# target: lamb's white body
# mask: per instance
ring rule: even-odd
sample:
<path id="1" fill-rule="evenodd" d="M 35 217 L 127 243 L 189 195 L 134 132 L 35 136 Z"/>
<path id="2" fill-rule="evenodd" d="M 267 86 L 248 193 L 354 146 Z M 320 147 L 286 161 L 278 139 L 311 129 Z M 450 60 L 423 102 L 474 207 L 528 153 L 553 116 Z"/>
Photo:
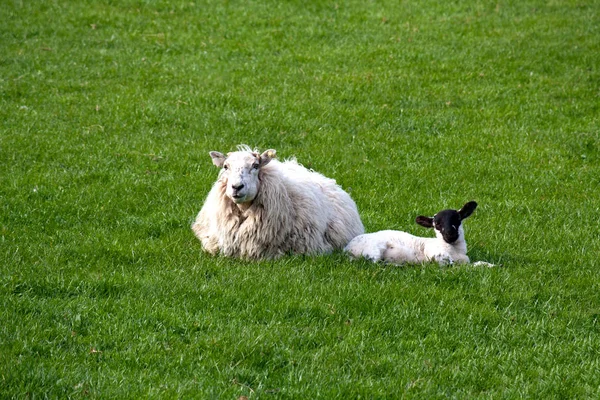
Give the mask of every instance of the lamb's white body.
<path id="1" fill-rule="evenodd" d="M 431 238 L 418 237 L 403 231 L 387 230 L 357 236 L 346 246 L 345 250 L 355 257 L 364 257 L 374 262 L 381 261 L 397 264 L 412 263 L 419 263 L 433 261 L 442 265 L 456 263 L 468 263 L 467 248 L 462 227 L 459 227 L 459 240 L 451 244 L 445 242 L 441 237 Z"/>
<path id="2" fill-rule="evenodd" d="M 227 162 L 234 155 L 248 159 L 258 157 L 253 167 L 257 170 L 243 173 L 255 176 L 254 182 L 245 185 L 228 182 L 236 179 L 233 174 L 236 169 L 225 165 L 192 226 L 194 233 L 201 241 L 204 249 L 211 254 L 220 253 L 227 256 L 256 259 L 278 257 L 287 253 L 305 254 L 326 253 L 336 249 L 342 249 L 350 240 L 364 231 L 355 203 L 351 198 L 334 180 L 307 169 L 293 160 L 282 162 L 270 158 L 274 155 L 273 149 L 261 156 L 242 146 L 239 152 L 228 154 Z M 240 200 L 241 195 L 236 195 L 236 190 L 256 184 L 256 196 L 250 201 Z M 236 154 L 248 151 L 250 155 Z"/>
<path id="3" fill-rule="evenodd" d="M 435 238 L 428 238 L 418 237 L 402 231 L 386 230 L 373 233 L 360 235 L 351 240 L 344 249 L 354 257 L 364 257 L 374 262 L 381 261 L 395 264 L 431 262 L 436 262 L 442 265 L 457 263 L 470 263 L 467 253 L 467 248 L 462 221 L 470 216 L 477 206 L 476 202 L 472 201 L 467 203 L 459 210 L 443 210 L 432 217 L 418 216 L 415 223 L 427 228 L 433 228 L 436 236 Z M 485 262 L 478 262 L 473 265 L 484 266 L 494 266 Z"/>

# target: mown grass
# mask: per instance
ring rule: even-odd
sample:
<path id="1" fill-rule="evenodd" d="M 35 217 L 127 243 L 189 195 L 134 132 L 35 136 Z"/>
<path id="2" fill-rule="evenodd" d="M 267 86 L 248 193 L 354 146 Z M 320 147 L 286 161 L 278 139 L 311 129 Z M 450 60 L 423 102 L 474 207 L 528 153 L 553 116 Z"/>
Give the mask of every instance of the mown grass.
<path id="1" fill-rule="evenodd" d="M 481 2 L 242 2 L 122 1 L 107 2 L 13 1 L 0 3 L 0 321 L 0 395 L 4 398 L 76 397 L 423 398 L 596 398 L 599 393 L 599 186 L 600 7 L 592 3 L 565 1 Z M 188 228 L 217 174 L 206 153 L 210 150 L 229 151 L 240 143 L 276 150 L 336 179 L 356 200 L 367 231 L 394 228 L 426 235 L 413 218 L 475 199 L 481 204 L 466 226 L 471 259 L 503 264 L 494 270 L 428 265 L 400 268 L 350 261 L 342 254 L 314 257 L 293 256 L 270 262 L 249 262 L 206 256 Z"/>

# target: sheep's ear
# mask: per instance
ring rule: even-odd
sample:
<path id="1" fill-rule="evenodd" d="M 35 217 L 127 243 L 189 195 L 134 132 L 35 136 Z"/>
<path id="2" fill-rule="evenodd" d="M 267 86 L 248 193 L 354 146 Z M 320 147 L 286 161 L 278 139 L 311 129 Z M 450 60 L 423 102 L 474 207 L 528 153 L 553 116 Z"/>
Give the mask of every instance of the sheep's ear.
<path id="1" fill-rule="evenodd" d="M 416 223 L 426 228 L 433 228 L 433 218 L 424 216 L 418 216 L 416 219 Z"/>
<path id="2" fill-rule="evenodd" d="M 213 164 L 219 168 L 223 167 L 226 158 L 222 153 L 215 151 L 214 151 L 209 152 L 209 153 L 212 159 Z"/>
<path id="3" fill-rule="evenodd" d="M 276 155 L 276 151 L 273 149 L 269 149 L 261 154 L 260 157 L 260 166 L 262 167 L 268 164 Z"/>
<path id="4" fill-rule="evenodd" d="M 458 212 L 461 218 L 461 220 L 465 219 L 471 215 L 477 207 L 477 203 L 475 201 L 471 201 L 467 203 L 458 211 Z"/>

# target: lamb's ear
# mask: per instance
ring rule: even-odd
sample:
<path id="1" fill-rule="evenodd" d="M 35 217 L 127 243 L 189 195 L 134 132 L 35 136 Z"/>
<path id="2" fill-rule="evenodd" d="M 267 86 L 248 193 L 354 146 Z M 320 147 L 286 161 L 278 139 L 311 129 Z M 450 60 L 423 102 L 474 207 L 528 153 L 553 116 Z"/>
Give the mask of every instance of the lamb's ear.
<path id="1" fill-rule="evenodd" d="M 276 155 L 276 151 L 273 149 L 269 149 L 261 154 L 260 159 L 260 167 L 262 167 L 268 164 Z"/>
<path id="2" fill-rule="evenodd" d="M 458 212 L 461 218 L 461 220 L 465 219 L 471 215 L 477 207 L 477 203 L 475 201 L 471 201 L 467 203 L 458 211 Z"/>
<path id="3" fill-rule="evenodd" d="M 209 153 L 212 159 L 213 164 L 219 168 L 223 167 L 226 157 L 226 156 L 219 152 L 215 151 L 214 151 L 209 152 Z"/>
<path id="4" fill-rule="evenodd" d="M 426 228 L 433 228 L 433 218 L 424 216 L 418 216 L 416 219 L 416 223 Z"/>

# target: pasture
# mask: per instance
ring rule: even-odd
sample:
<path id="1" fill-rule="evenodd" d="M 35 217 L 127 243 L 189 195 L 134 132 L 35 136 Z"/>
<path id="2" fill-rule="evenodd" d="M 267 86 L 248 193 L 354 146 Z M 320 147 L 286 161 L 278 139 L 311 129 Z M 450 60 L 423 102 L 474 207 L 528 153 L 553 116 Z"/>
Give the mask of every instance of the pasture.
<path id="1" fill-rule="evenodd" d="M 600 394 L 600 106 L 600 3 L 580 1 L 296 1 L 31 1 L 9 0 L 0 3 L 0 327 L 0 398 L 9 398 L 523 398 L 597 398 Z M 336 180 L 355 199 L 367 232 L 393 228 L 424 236 L 433 234 L 415 224 L 414 218 L 476 200 L 480 206 L 464 224 L 470 259 L 502 264 L 496 268 L 428 264 L 400 267 L 350 260 L 343 254 L 285 257 L 275 261 L 250 262 L 205 255 L 189 227 L 218 173 L 207 152 L 233 150 L 241 142 L 262 150 L 274 148 L 281 159 L 296 156 L 299 162 Z"/>

